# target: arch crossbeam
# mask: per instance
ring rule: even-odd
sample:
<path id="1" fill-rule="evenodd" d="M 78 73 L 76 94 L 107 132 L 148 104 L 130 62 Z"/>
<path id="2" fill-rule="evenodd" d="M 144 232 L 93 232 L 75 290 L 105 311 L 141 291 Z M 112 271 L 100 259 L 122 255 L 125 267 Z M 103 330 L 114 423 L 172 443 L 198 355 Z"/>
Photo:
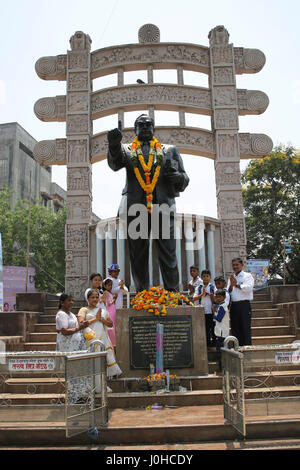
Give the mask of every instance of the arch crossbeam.
<path id="1" fill-rule="evenodd" d="M 239 115 L 261 114 L 267 109 L 269 102 L 267 95 L 262 91 L 241 89 L 236 91 L 229 85 L 224 84 L 215 91 L 212 104 L 212 93 L 208 88 L 171 84 L 147 84 L 143 85 L 130 85 L 103 89 L 92 93 L 91 98 L 91 119 L 96 119 L 117 113 L 122 108 L 124 112 L 140 110 L 151 107 L 155 110 L 180 111 L 205 115 L 212 115 L 213 108 L 235 107 L 237 102 Z M 67 96 L 57 96 L 52 98 L 43 98 L 37 101 L 34 108 L 36 116 L 43 121 L 66 121 Z M 68 94 L 68 109 L 73 112 L 85 112 L 88 108 L 89 104 L 87 95 L 79 91 Z"/>
<path id="2" fill-rule="evenodd" d="M 194 44 L 182 43 L 160 43 L 156 44 L 134 44 L 122 45 L 104 48 L 91 52 L 91 78 L 93 79 L 110 74 L 117 73 L 121 67 L 125 72 L 146 69 L 150 64 L 155 69 L 176 69 L 179 64 L 186 70 L 201 72 L 208 75 L 211 73 L 210 66 L 209 48 L 204 46 Z M 235 74 L 242 74 L 257 73 L 262 69 L 266 61 L 265 56 L 261 50 L 254 49 L 235 47 L 234 54 Z M 36 63 L 35 68 L 39 77 L 45 80 L 66 80 L 67 74 L 67 55 L 63 55 L 42 57 Z M 78 55 L 72 59 L 73 70 L 81 70 L 85 65 L 84 59 Z M 70 86 L 78 86 L 86 80 L 82 73 L 81 77 L 71 78 Z M 228 64 L 228 59 L 224 51 L 221 64 Z"/>
<path id="3" fill-rule="evenodd" d="M 161 142 L 173 142 L 182 154 L 188 154 L 205 157 L 216 160 L 216 147 L 213 132 L 198 128 L 192 127 L 168 126 L 158 126 L 156 129 L 156 135 Z M 40 141 L 36 146 L 34 150 L 34 157 L 41 165 L 66 165 L 68 159 L 74 163 L 80 161 L 81 156 L 85 142 L 78 139 L 70 144 L 68 157 L 66 139 L 57 139 Z M 263 134 L 239 133 L 240 156 L 242 159 L 259 158 L 271 152 L 273 146 L 273 142 L 267 135 Z M 105 160 L 107 156 L 107 132 L 102 132 L 92 137 L 91 148 L 91 163 Z M 123 142 L 131 142 L 135 136 L 133 128 L 123 129 Z M 222 148 L 222 154 L 225 160 L 230 158 L 230 154 L 231 150 L 230 146 L 225 144 Z"/>

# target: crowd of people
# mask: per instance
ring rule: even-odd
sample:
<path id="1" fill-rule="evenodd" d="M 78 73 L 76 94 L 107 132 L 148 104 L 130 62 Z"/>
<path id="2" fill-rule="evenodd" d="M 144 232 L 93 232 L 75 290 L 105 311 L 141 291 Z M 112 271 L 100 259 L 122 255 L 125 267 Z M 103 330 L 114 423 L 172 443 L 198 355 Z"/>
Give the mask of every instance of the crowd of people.
<path id="1" fill-rule="evenodd" d="M 188 285 L 189 296 L 193 299 L 195 305 L 200 305 L 204 308 L 206 331 L 206 339 L 208 347 L 216 347 L 219 367 L 221 371 L 221 348 L 223 347 L 225 338 L 228 337 L 231 329 L 231 335 L 237 338 L 240 346 L 252 345 L 251 330 L 251 301 L 253 297 L 254 280 L 251 274 L 243 270 L 243 260 L 235 257 L 232 261 L 232 268 L 233 272 L 227 281 L 223 276 L 217 276 L 212 284 L 211 274 L 209 270 L 204 270 L 200 273 L 197 266 L 190 266 L 190 273 L 192 278 Z"/>
<path id="2" fill-rule="evenodd" d="M 57 346 L 57 351 L 73 351 L 87 349 L 95 339 L 102 341 L 107 352 L 107 377 L 119 376 L 122 372 L 116 361 L 116 311 L 123 307 L 123 296 L 129 292 L 123 280 L 119 279 L 120 268 L 114 263 L 108 269 L 108 276 L 103 280 L 99 273 L 93 273 L 90 277 L 90 284 L 85 293 L 86 306 L 80 308 L 77 318 L 72 312 L 73 300 L 71 296 L 65 293 L 61 295 L 59 309 L 56 316 Z M 232 273 L 227 281 L 222 275 L 217 277 L 212 281 L 210 271 L 206 269 L 200 272 L 197 266 L 190 266 L 191 279 L 188 285 L 188 295 L 193 301 L 195 306 L 201 305 L 204 309 L 207 347 L 216 347 L 219 367 L 221 371 L 221 348 L 223 347 L 225 338 L 229 335 L 231 328 L 231 335 L 237 338 L 240 346 L 251 345 L 251 305 L 254 283 L 252 275 L 243 270 L 243 260 L 235 257 L 232 261 Z"/>

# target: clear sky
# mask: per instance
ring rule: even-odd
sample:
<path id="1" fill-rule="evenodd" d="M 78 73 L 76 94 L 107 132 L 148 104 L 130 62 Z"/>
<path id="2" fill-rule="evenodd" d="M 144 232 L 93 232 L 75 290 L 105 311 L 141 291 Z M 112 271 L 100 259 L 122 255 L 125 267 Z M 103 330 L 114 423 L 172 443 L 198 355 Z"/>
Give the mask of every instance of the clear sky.
<path id="1" fill-rule="evenodd" d="M 240 117 L 240 132 L 260 132 L 270 136 L 275 144 L 284 143 L 300 148 L 299 116 L 300 98 L 300 39 L 299 30 L 300 2 L 296 0 L 212 0 L 204 2 L 200 0 L 153 0 L 148 2 L 133 0 L 13 0 L 9 2 L 1 0 L 0 35 L 1 39 L 0 58 L 0 122 L 18 122 L 37 140 L 61 138 L 65 136 L 65 123 L 47 123 L 39 121 L 34 115 L 33 107 L 38 98 L 65 94 L 65 82 L 43 81 L 35 73 L 34 63 L 42 56 L 64 54 L 69 48 L 69 38 L 78 30 L 88 33 L 92 40 L 92 50 L 114 45 L 138 42 L 138 29 L 147 22 L 159 26 L 162 42 L 189 42 L 208 46 L 208 32 L 215 26 L 224 25 L 230 33 L 230 40 L 236 47 L 257 48 L 263 51 L 267 60 L 265 67 L 257 74 L 237 76 L 237 87 L 264 91 L 270 99 L 270 104 L 264 115 Z M 177 201 L 177 207 L 179 211 L 217 217 L 213 160 L 183 154 L 185 168 L 190 178 L 190 185 Z M 93 211 L 102 218 L 116 215 L 121 193 L 125 180 L 124 170 L 114 174 L 104 161 L 93 164 Z M 116 116 L 97 120 L 94 124 L 94 133 L 116 127 Z M 207 86 L 207 76 L 201 74 L 185 73 L 185 84 Z M 61 166 L 53 166 L 53 180 L 66 189 L 66 168 Z M 188 116 L 187 124 L 210 129 L 210 118 L 195 116 Z M 115 75 L 94 81 L 94 90 L 117 84 Z M 156 113 L 156 124 L 174 124 L 172 114 Z M 175 81 L 173 71 L 157 73 L 154 79 L 162 82 Z M 137 78 L 144 78 L 143 71 L 126 74 L 125 83 L 135 83 Z M 132 126 L 136 113 L 128 113 L 124 124 Z M 243 171 L 247 162 L 243 161 L 240 166 Z"/>

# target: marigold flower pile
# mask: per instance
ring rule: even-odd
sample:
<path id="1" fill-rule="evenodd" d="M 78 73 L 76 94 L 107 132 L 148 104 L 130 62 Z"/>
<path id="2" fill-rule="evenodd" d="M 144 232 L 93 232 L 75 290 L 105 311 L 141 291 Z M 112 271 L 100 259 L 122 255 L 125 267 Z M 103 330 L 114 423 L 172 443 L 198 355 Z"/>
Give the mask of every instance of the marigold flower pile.
<path id="1" fill-rule="evenodd" d="M 165 307 L 177 307 L 183 303 L 193 306 L 193 303 L 185 296 L 177 292 L 172 292 L 165 290 L 161 285 L 156 287 L 151 287 L 148 291 L 144 290 L 140 292 L 132 299 L 131 304 L 134 309 L 139 310 L 145 309 L 154 314 L 157 315 L 165 316 L 167 312 Z"/>
<path id="2" fill-rule="evenodd" d="M 152 381 L 165 380 L 166 380 L 166 373 L 164 372 L 160 374 L 155 373 L 157 374 L 150 375 L 146 377 L 145 377 L 148 382 Z M 169 377 L 170 379 L 174 379 L 178 377 L 176 374 L 170 374 Z"/>

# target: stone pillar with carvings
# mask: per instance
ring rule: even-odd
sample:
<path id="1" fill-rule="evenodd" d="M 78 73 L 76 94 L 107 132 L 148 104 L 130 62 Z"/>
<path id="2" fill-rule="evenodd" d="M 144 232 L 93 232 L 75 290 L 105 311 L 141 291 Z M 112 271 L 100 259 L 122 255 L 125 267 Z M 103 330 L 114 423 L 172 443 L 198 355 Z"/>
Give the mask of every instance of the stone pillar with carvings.
<path id="1" fill-rule="evenodd" d="M 234 47 L 229 42 L 229 34 L 223 26 L 218 26 L 209 32 L 210 50 L 210 82 L 212 106 L 212 128 L 216 144 L 216 151 L 215 168 L 218 216 L 221 221 L 223 251 L 224 261 L 224 270 L 226 275 L 232 271 L 231 264 L 232 258 L 238 256 L 246 259 L 246 237 L 242 197 L 242 189 L 240 179 L 240 161 L 238 109 L 238 104 L 235 74 Z"/>
<path id="2" fill-rule="evenodd" d="M 89 240 L 89 226 L 92 220 L 92 172 L 90 158 L 90 143 L 92 135 L 92 129 L 90 103 L 90 98 L 92 89 L 90 69 L 90 55 L 91 41 L 90 37 L 82 32 L 76 32 L 70 39 L 71 50 L 67 54 L 67 77 L 66 115 L 67 153 L 67 207 L 66 240 L 66 292 L 73 295 L 75 299 L 84 299 L 84 292 L 89 284 L 89 257 L 90 253 Z"/>

